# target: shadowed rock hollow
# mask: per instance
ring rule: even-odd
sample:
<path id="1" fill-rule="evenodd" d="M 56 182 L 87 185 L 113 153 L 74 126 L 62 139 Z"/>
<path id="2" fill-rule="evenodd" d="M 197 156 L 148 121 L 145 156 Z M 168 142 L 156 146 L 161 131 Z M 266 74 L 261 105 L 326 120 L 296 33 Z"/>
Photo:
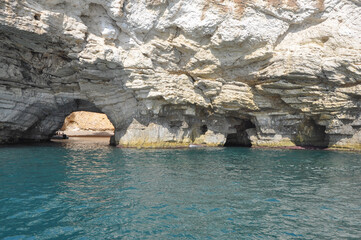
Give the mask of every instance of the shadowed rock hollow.
<path id="1" fill-rule="evenodd" d="M 313 146 L 351 148 L 361 148 L 361 7 L 359 2 L 354 0 L 257 1 L 251 0 L 142 0 L 138 1 L 116 0 L 99 1 L 95 0 L 2 0 L 0 7 L 0 143 L 47 140 L 61 126 L 65 117 L 75 111 L 89 111 L 105 113 L 115 127 L 114 144 L 131 147 L 173 147 L 200 144 L 219 147 L 227 142 L 256 146 Z"/>

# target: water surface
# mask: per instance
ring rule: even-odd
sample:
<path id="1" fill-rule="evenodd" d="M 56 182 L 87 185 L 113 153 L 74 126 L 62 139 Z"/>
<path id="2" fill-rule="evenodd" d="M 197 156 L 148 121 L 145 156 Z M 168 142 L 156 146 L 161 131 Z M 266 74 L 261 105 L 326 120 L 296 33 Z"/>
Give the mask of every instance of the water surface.
<path id="1" fill-rule="evenodd" d="M 356 239 L 361 237 L 361 155 L 357 153 L 334 152 L 330 151 L 268 150 L 241 148 L 182 149 L 178 150 L 137 150 L 113 148 L 102 143 L 96 144 L 89 142 L 82 144 L 73 142 L 69 144 L 51 144 L 28 146 L 4 147 L 0 148 L 0 239 L 206 239 L 329 239 L 352 238 Z"/>

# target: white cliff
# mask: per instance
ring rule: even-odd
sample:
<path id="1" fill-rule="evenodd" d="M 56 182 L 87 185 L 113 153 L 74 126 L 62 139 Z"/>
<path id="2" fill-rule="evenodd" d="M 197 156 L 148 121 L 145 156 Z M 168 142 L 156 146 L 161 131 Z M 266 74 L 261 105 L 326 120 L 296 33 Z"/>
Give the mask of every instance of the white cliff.
<path id="1" fill-rule="evenodd" d="M 192 143 L 219 146 L 227 143 L 260 146 L 313 146 L 351 148 L 361 148 L 361 1 L 355 0 L 132 0 L 0 0 L 0 142 L 16 142 L 26 140 L 45 140 L 61 127 L 65 117 L 72 112 L 84 110 L 105 113 L 116 128 L 113 143 L 130 147 L 161 147 L 184 146 Z"/>

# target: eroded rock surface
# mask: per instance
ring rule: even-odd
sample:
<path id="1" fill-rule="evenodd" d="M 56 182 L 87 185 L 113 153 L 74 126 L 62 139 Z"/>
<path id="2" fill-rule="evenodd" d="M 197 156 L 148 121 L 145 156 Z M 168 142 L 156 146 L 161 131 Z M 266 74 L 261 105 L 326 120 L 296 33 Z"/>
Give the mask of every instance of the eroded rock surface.
<path id="1" fill-rule="evenodd" d="M 112 136 L 114 132 L 114 127 L 105 114 L 82 111 L 74 112 L 65 118 L 64 123 L 61 129 L 60 128 L 60 133 L 64 133 L 68 136 Z"/>
<path id="2" fill-rule="evenodd" d="M 183 146 L 191 144 L 222 145 L 228 142 L 257 146 L 320 146 L 354 148 L 361 148 L 361 2 L 357 0 L 264 0 L 92 0 L 1 0 L 0 5 L 0 143 L 28 140 L 45 140 L 61 127 L 65 117 L 73 111 L 92 111 L 105 113 L 116 128 L 113 143 L 124 146 L 143 147 Z"/>

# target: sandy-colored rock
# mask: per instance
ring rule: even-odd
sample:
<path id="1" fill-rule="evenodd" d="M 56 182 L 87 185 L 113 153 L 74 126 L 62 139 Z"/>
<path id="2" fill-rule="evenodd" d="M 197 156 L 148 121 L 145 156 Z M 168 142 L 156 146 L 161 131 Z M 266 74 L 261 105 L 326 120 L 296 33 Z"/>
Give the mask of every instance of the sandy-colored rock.
<path id="1" fill-rule="evenodd" d="M 290 1 L 252 0 L 141 0 L 137 1 L 111 0 L 102 1 L 94 0 L 2 0 L 0 7 L 0 143 L 24 141 L 46 140 L 61 126 L 66 116 L 75 111 L 90 111 L 106 114 L 115 128 L 114 144 L 137 147 L 182 146 L 191 144 L 220 145 L 238 140 L 260 146 L 274 146 L 307 145 L 357 148 L 360 144 L 361 98 L 361 7 L 359 1 L 333 0 L 294 0 Z"/>
<path id="2" fill-rule="evenodd" d="M 69 136 L 100 136 L 98 135 L 107 136 L 112 136 L 114 132 L 114 127 L 105 114 L 82 111 L 78 112 L 74 112 L 66 117 L 63 125 L 60 130 L 63 134 L 64 133 Z"/>

